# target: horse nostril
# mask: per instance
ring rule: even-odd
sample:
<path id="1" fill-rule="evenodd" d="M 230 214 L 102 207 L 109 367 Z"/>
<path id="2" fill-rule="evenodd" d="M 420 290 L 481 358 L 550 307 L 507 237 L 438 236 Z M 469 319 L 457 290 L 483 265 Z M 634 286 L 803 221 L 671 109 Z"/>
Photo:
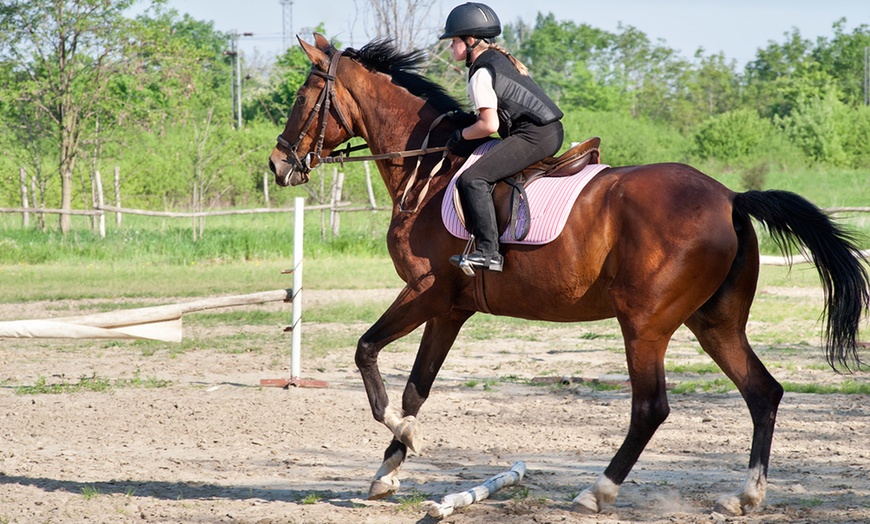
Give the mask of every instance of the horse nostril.
<path id="1" fill-rule="evenodd" d="M 277 175 L 276 168 L 274 162 L 273 162 L 270 157 L 268 164 L 270 170 L 273 174 Z"/>

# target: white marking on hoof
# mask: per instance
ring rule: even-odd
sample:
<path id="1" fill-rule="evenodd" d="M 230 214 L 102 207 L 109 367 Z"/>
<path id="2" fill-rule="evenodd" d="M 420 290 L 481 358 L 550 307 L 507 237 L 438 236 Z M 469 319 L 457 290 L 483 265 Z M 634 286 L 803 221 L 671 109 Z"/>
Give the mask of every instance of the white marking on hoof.
<path id="1" fill-rule="evenodd" d="M 571 510 L 575 512 L 584 513 L 599 513 L 607 506 L 611 505 L 615 502 L 620 486 L 614 483 L 602 474 L 593 485 L 583 491 L 573 500 Z"/>
<path id="2" fill-rule="evenodd" d="M 396 438 L 414 452 L 419 454 L 420 448 L 415 441 L 420 424 L 416 417 L 412 416 L 407 416 L 403 417 L 403 413 L 398 409 L 388 405 L 385 411 L 384 418 L 384 424 L 392 431 Z"/>
<path id="3" fill-rule="evenodd" d="M 375 500 L 385 498 L 395 493 L 399 489 L 400 483 L 397 475 L 405 457 L 403 451 L 397 450 L 390 456 L 386 458 L 376 473 L 369 490 L 368 499 Z"/>
<path id="4" fill-rule="evenodd" d="M 403 415 L 400 409 L 397 408 L 390 404 L 388 404 L 384 412 L 384 418 L 383 422 L 385 426 L 395 433 L 395 429 L 401 422 Z"/>
<path id="5" fill-rule="evenodd" d="M 733 493 L 719 498 L 715 505 L 715 511 L 730 516 L 742 516 L 758 508 L 766 497 L 766 477 L 759 466 L 749 470 L 747 476 L 745 483 L 741 489 Z"/>
<path id="6" fill-rule="evenodd" d="M 400 483 L 395 476 L 387 476 L 389 477 L 380 478 L 372 481 L 368 495 L 368 500 L 379 500 L 391 496 L 399 490 Z"/>
<path id="7" fill-rule="evenodd" d="M 598 505 L 596 500 L 589 490 L 585 490 L 579 495 L 573 499 L 571 511 L 584 514 L 597 514 L 599 510 Z"/>
<path id="8" fill-rule="evenodd" d="M 734 494 L 720 497 L 716 502 L 714 509 L 715 512 L 727 516 L 743 516 L 744 514 L 739 497 Z"/>
<path id="9" fill-rule="evenodd" d="M 414 416 L 403 417 L 402 421 L 394 433 L 396 437 L 412 451 L 419 454 L 422 448 L 416 440 L 416 438 L 420 424 Z"/>

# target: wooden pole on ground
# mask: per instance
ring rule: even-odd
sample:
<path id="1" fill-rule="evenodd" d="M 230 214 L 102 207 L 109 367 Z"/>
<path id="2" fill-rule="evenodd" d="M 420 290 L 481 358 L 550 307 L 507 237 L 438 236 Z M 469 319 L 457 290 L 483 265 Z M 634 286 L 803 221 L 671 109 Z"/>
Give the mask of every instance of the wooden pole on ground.
<path id="1" fill-rule="evenodd" d="M 464 492 L 450 494 L 443 497 L 441 502 L 428 501 L 424 503 L 428 508 L 427 512 L 430 517 L 441 519 L 451 515 L 455 509 L 463 507 L 485 499 L 502 488 L 519 484 L 525 474 L 526 466 L 524 462 L 519 461 L 514 464 L 510 470 L 492 477 L 482 484 Z"/>
<path id="2" fill-rule="evenodd" d="M 291 290 L 284 289 L 240 295 L 210 298 L 185 303 L 126 310 L 122 310 L 81 316 L 31 320 L 9 321 L 0 322 L 0 338 L 57 338 L 102 339 L 148 339 L 179 343 L 182 339 L 181 320 L 184 314 L 218 308 L 248 305 L 269 302 L 291 300 Z"/>

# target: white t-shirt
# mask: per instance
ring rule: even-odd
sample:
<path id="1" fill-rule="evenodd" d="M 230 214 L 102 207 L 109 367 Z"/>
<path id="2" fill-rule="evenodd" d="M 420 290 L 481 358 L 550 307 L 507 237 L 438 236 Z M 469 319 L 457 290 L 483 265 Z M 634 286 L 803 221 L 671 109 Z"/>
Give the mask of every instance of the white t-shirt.
<path id="1" fill-rule="evenodd" d="M 478 113 L 481 108 L 490 108 L 495 109 L 499 106 L 497 96 L 493 87 L 493 79 L 491 73 L 487 68 L 481 67 L 474 74 L 467 83 L 467 95 L 471 102 L 475 112 Z"/>

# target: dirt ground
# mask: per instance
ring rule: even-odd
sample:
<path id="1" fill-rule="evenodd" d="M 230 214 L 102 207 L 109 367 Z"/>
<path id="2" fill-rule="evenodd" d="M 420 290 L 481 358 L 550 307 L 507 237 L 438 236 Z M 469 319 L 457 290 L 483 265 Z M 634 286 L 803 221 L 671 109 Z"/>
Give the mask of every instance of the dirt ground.
<path id="1" fill-rule="evenodd" d="M 285 338 L 276 332 L 274 348 L 235 352 L 206 346 L 178 353 L 159 351 L 152 355 L 128 343 L 3 340 L 0 352 L 0 523 L 432 523 L 421 502 L 473 487 L 522 459 L 528 468 L 524 482 L 443 519 L 449 523 L 776 522 L 870 523 L 870 398 L 866 395 L 787 394 L 780 409 L 771 462 L 767 499 L 761 510 L 747 517 L 726 518 L 711 511 L 716 498 L 743 485 L 751 432 L 749 415 L 738 393 L 670 394 L 671 415 L 652 440 L 624 486 L 614 508 L 599 516 L 571 514 L 570 500 L 602 472 L 627 431 L 630 396 L 627 389 L 601 390 L 582 384 L 535 386 L 528 379 L 559 373 L 596 377 L 625 368 L 622 352 L 602 348 L 604 341 L 561 328 L 550 330 L 535 328 L 516 336 L 497 340 L 460 337 L 421 413 L 425 449 L 405 462 L 399 494 L 384 501 L 365 501 L 368 485 L 391 438 L 388 430 L 372 419 L 362 384 L 351 359 L 353 348 L 303 359 L 303 377 L 329 381 L 328 389 L 259 388 L 260 379 L 285 377 L 289 372 Z M 18 395 L 16 388 L 45 378 L 47 383 L 75 382 L 81 376 L 128 378 L 136 376 L 171 380 L 170 387 L 113 387 L 108 391 Z M 381 369 L 393 400 L 399 398 L 414 357 L 412 342 L 381 354 Z M 820 348 L 807 347 L 796 365 L 773 371 L 780 380 L 843 380 L 833 372 L 801 367 L 800 362 L 824 363 Z M 0 319 L 57 316 L 57 303 L 0 305 Z M 393 296 L 395 289 L 364 292 L 307 292 L 308 306 L 346 298 Z M 702 360 L 688 333 L 678 332 L 668 356 Z M 366 325 L 341 326 L 304 323 L 303 339 L 327 330 L 362 333 Z M 66 315 L 100 307 L 98 300 L 64 305 Z M 251 326 L 252 336 L 268 328 Z M 198 336 L 194 326 L 184 336 Z"/>

